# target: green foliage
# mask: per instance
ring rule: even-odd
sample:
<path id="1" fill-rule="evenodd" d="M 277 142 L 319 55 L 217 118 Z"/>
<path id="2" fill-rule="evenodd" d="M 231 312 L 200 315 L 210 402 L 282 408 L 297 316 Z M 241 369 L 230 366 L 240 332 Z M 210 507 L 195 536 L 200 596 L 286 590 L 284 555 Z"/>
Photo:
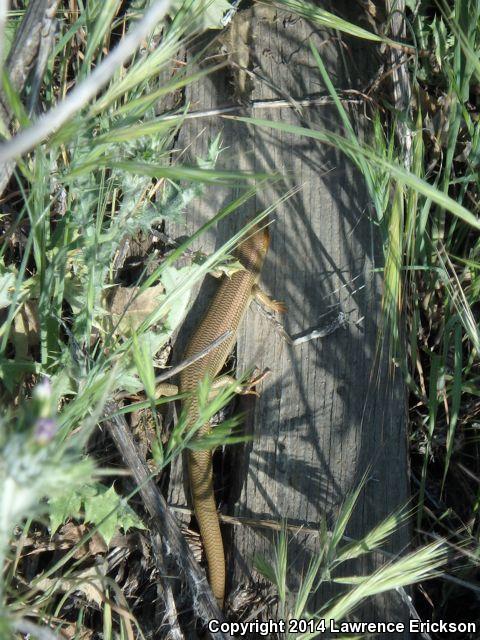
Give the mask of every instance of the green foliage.
<path id="1" fill-rule="evenodd" d="M 344 543 L 344 532 L 366 479 L 366 475 L 354 492 L 347 497 L 339 512 L 333 532 L 328 532 L 325 523 L 318 533 L 318 550 L 313 556 L 296 592 L 289 595 L 288 578 L 288 531 L 285 523 L 279 534 L 274 548 L 272 562 L 261 555 L 255 558 L 255 568 L 273 584 L 278 594 L 283 619 L 325 620 L 328 626 L 330 620 L 340 621 L 346 618 L 366 599 L 385 592 L 407 586 L 434 577 L 447 559 L 447 547 L 441 540 L 403 556 L 386 562 L 370 575 L 352 576 L 337 575 L 338 568 L 345 562 L 364 554 L 378 551 L 390 535 L 405 522 L 408 514 L 402 509 L 388 517 L 359 540 Z M 309 598 L 324 584 L 334 584 L 352 586 L 325 603 L 318 611 L 313 612 L 308 608 Z M 316 632 L 306 632 L 292 637 L 308 640 L 319 636 Z"/>
<path id="2" fill-rule="evenodd" d="M 218 29 L 222 28 L 222 19 L 225 13 L 231 8 L 231 4 L 226 0 L 196 0 L 195 2 L 185 3 L 184 0 L 175 0 L 172 4 L 172 9 L 178 11 L 182 10 L 191 12 L 191 17 L 194 28 L 203 31 L 207 29 Z"/>
<path id="3" fill-rule="evenodd" d="M 362 28 L 330 12 L 318 7 L 307 0 L 276 0 L 276 4 L 290 11 L 320 27 L 336 30 L 352 36 L 375 42 L 392 42 L 387 38 L 383 38 L 377 34 Z"/>
<path id="4" fill-rule="evenodd" d="M 395 127 L 382 128 L 378 114 L 374 116 L 370 143 L 361 142 L 327 74 L 319 53 L 311 46 L 322 79 L 337 109 L 345 134 L 341 136 L 330 131 L 253 118 L 235 117 L 239 121 L 310 138 L 335 147 L 347 155 L 363 175 L 384 239 L 384 331 L 388 331 L 391 355 L 401 367 L 413 393 L 428 411 L 421 428 L 426 431 L 427 440 L 420 487 L 420 506 L 423 507 L 427 468 L 433 452 L 431 445 L 442 406 L 447 401 L 447 444 L 443 477 L 445 482 L 451 460 L 461 398 L 465 391 L 472 388 L 465 380 L 473 374 L 472 365 L 480 346 L 478 326 L 472 308 L 478 300 L 478 241 L 473 239 L 472 231 L 480 229 L 478 214 L 472 205 L 478 185 L 478 163 L 479 121 L 467 108 L 472 82 L 478 74 L 478 26 L 479 8 L 476 2 L 456 3 L 453 12 L 441 3 L 442 13 L 432 21 L 425 18 L 423 11 L 431 6 L 429 2 L 420 2 L 414 31 L 427 52 L 433 49 L 433 55 L 420 56 L 413 70 L 412 83 L 418 106 L 413 123 L 408 113 L 391 115 L 394 125 L 400 115 L 411 132 L 412 146 L 411 161 L 407 162 L 403 147 L 395 141 Z M 445 92 L 438 103 L 444 110 L 435 118 L 421 109 L 421 79 L 430 81 Z M 435 321 L 436 342 L 432 349 L 419 334 L 422 314 L 431 314 L 440 310 L 441 318 Z M 416 375 L 419 358 L 426 361 L 433 387 L 427 399 Z M 424 129 L 429 131 L 441 155 L 431 158 L 425 143 Z M 406 311 L 408 313 L 410 358 L 404 345 Z M 453 358 L 455 365 L 454 375 L 447 374 L 447 358 Z M 305 10 L 313 11 L 307 3 L 301 3 Z M 464 167 L 464 177 L 458 178 Z"/>
<path id="5" fill-rule="evenodd" d="M 60 526 L 66 522 L 70 518 L 78 518 L 81 514 L 82 502 L 83 502 L 87 488 L 83 486 L 81 489 L 68 493 L 64 491 L 59 495 L 55 497 L 51 497 L 48 501 L 50 509 L 49 518 L 50 516 L 50 527 L 52 535 L 58 530 Z"/>
<path id="6" fill-rule="evenodd" d="M 222 262 L 243 234 L 279 203 L 273 203 L 220 250 L 181 268 L 174 263 L 204 231 L 245 204 L 262 185 L 263 176 L 215 169 L 221 149 L 220 136 L 212 141 L 206 158 L 197 158 L 194 166 L 181 166 L 171 154 L 171 145 L 184 121 L 187 106 L 167 114 L 161 101 L 208 73 L 209 69 L 173 63 L 181 47 L 203 30 L 218 28 L 230 4 L 224 0 L 174 2 L 168 24 L 158 25 L 130 63 L 124 66 L 92 102 L 16 167 L 19 198 L 14 224 L 30 231 L 20 260 L 9 260 L 4 242 L 0 248 L 0 308 L 7 314 L 0 331 L 0 375 L 5 385 L 0 435 L 0 565 L 6 578 L 0 584 L 0 636 L 8 637 L 7 592 L 11 609 L 56 619 L 61 606 L 33 589 L 16 601 L 15 562 L 10 563 L 10 542 L 15 526 L 28 528 L 33 520 L 49 518 L 52 533 L 70 517 L 86 521 L 109 542 L 117 529 L 144 526 L 113 488 L 93 482 L 94 466 L 82 449 L 93 427 L 102 417 L 105 401 L 117 392 L 145 390 L 147 400 L 119 409 L 119 414 L 156 405 L 153 361 L 182 321 L 193 285 Z M 430 1 L 411 2 L 418 57 L 412 60 L 410 70 L 416 108 L 412 113 L 392 114 L 386 125 L 384 113 L 372 113 L 370 138 L 360 142 L 353 119 L 342 104 L 318 51 L 310 46 L 320 77 L 336 108 L 345 135 L 256 118 L 236 118 L 256 126 L 273 128 L 341 149 L 363 175 L 382 236 L 385 260 L 384 326 L 391 336 L 391 353 L 404 372 L 419 415 L 412 427 L 412 438 L 421 456 L 418 525 L 425 520 L 424 504 L 431 460 L 442 448 L 442 484 L 445 488 L 466 418 L 464 406 L 478 394 L 478 354 L 480 343 L 475 311 L 480 291 L 477 195 L 479 186 L 480 122 L 470 103 L 470 90 L 480 76 L 478 2 L 439 3 L 432 16 Z M 433 576 L 446 558 L 442 544 L 431 544 L 383 566 L 371 576 L 339 577 L 340 565 L 378 549 L 407 516 L 402 510 L 390 515 L 359 540 L 345 542 L 346 527 L 362 486 L 361 482 L 340 510 L 332 533 L 321 523 L 318 553 L 313 556 L 288 612 L 289 591 L 287 526 L 279 534 L 272 561 L 257 557 L 257 569 L 276 586 L 284 616 L 342 619 L 367 597 Z M 62 16 L 58 36 L 48 60 L 40 110 L 47 111 L 68 93 L 72 81 L 86 78 L 107 53 L 114 39 L 133 24 L 149 2 L 134 0 L 125 14 L 117 15 L 118 2 L 89 0 Z M 127 239 L 147 233 L 162 219 L 178 220 L 204 193 L 204 185 L 243 184 L 254 176 L 259 186 L 245 191 L 137 282 L 124 307 L 114 314 L 106 301 L 117 285 L 115 261 Z M 154 441 L 153 456 L 160 470 L 184 449 L 202 449 L 244 440 L 235 433 L 236 418 L 197 439 L 197 432 L 233 395 L 241 380 L 211 394 L 211 381 L 205 380 L 198 388 L 198 420 L 191 426 L 183 413 L 168 442 Z M 394 47 L 392 40 L 351 24 L 305 0 L 280 0 L 276 3 L 316 25 Z M 350 586 L 319 612 L 308 612 L 308 598 L 325 582 Z M 23 100 L 3 73 L 3 96 L 21 127 L 30 122 Z M 409 162 L 395 136 L 397 121 L 408 125 L 412 142 Z M 45 572 L 44 579 L 66 569 L 75 552 L 73 548 Z M 104 636 L 114 635 L 110 600 L 105 603 Z M 475 523 L 480 507 L 479 491 L 471 502 L 471 521 Z M 51 382 L 30 392 L 33 382 L 47 373 Z M 139 300 L 153 303 L 142 316 L 135 305 Z M 12 40 L 13 22 L 8 21 L 6 41 Z M 477 544 L 472 523 L 469 540 Z M 438 103 L 432 105 L 433 86 Z"/>
<path id="7" fill-rule="evenodd" d="M 98 483 L 93 484 L 88 483 L 83 486 L 72 490 L 70 494 L 65 491 L 54 498 L 49 498 L 50 518 L 50 527 L 52 535 L 69 519 L 82 517 L 83 521 L 92 524 L 104 539 L 107 545 L 111 542 L 113 535 L 121 528 L 125 533 L 131 528 L 146 529 L 141 520 L 116 492 L 113 486 L 108 488 Z"/>
<path id="8" fill-rule="evenodd" d="M 32 400 L 23 402 L 13 415 L 3 416 L 0 423 L 0 566 L 4 566 L 8 553 L 9 541 L 15 527 L 21 525 L 24 519 L 41 518 L 51 510 L 46 500 L 62 500 L 65 496 L 81 487 L 92 478 L 93 462 L 82 454 L 84 440 L 78 436 L 63 440 L 59 437 L 60 425 L 55 410 L 57 399 L 47 379 L 34 388 Z M 4 583 L 0 580 L 0 613 L 4 606 Z"/>
<path id="9" fill-rule="evenodd" d="M 44 571 L 42 586 L 18 598 L 7 596 L 19 561 L 10 564 L 10 541 L 15 527 L 30 528 L 32 521 L 49 522 L 52 534 L 71 517 L 91 525 L 80 545 L 98 530 L 108 544 L 118 529 L 143 528 L 142 522 L 112 487 L 95 481 L 105 470 L 94 471 L 94 464 L 84 451 L 85 442 L 103 414 L 106 401 L 116 393 L 145 390 L 151 409 L 162 401 L 155 399 L 154 363 L 158 353 L 182 321 L 193 285 L 222 262 L 242 236 L 242 231 L 210 257 L 179 267 L 176 261 L 184 255 L 193 240 L 249 200 L 257 188 L 247 188 L 193 236 L 155 265 L 150 263 L 125 299 L 125 304 L 113 313 L 107 300 L 118 288 L 116 258 L 132 238 L 153 233 L 151 229 L 165 219 L 180 220 L 186 208 L 204 195 L 206 183 L 243 184 L 256 175 L 217 171 L 216 165 L 221 149 L 220 135 L 211 141 L 207 154 L 191 166 L 181 166 L 171 154 L 172 143 L 184 119 L 185 107 L 164 114 L 158 101 L 208 73 L 209 69 L 174 64 L 180 47 L 205 28 L 216 28 L 229 3 L 218 0 L 199 5 L 186 2 L 173 11 L 171 20 L 155 28 L 142 49 L 83 111 L 32 151 L 27 160 L 17 165 L 18 194 L 13 226 L 27 229 L 28 236 L 19 260 L 8 253 L 5 242 L 0 246 L 0 306 L 6 317 L 0 332 L 0 376 L 5 384 L 2 394 L 4 410 L 0 427 L 0 566 L 6 577 L 0 584 L 0 625 L 14 611 L 30 608 L 41 620 L 58 619 L 59 606 L 55 590 L 61 583 L 72 592 L 81 581 L 67 581 L 75 551 L 71 549 Z M 78 12 L 61 13 L 60 32 L 47 64 L 46 81 L 41 93 L 41 111 L 47 111 L 67 95 L 72 78 L 79 83 L 97 66 L 119 34 L 130 27 L 147 3 L 135 2 L 124 15 L 117 15 L 117 1 L 77 3 Z M 193 440 L 181 424 L 165 447 L 157 440 L 153 452 L 161 470 Z M 15 93 L 6 76 L 3 84 L 5 97 L 20 125 L 28 124 L 22 96 Z M 49 377 L 48 399 L 30 392 L 37 375 Z M 231 424 L 217 431 L 216 442 L 227 439 Z M 61 572 L 62 578 L 54 588 L 48 581 Z M 148 309 L 139 313 L 138 300 Z M 232 395 L 222 394 L 223 402 Z"/>
<path id="10" fill-rule="evenodd" d="M 144 529 L 146 528 L 133 510 L 128 506 L 116 492 L 112 485 L 109 489 L 96 486 L 96 493 L 90 496 L 86 495 L 84 499 L 85 517 L 85 521 L 96 525 L 98 531 L 103 537 L 108 545 L 109 544 L 115 532 L 120 528 L 126 532 L 133 527 Z"/>
<path id="11" fill-rule="evenodd" d="M 12 300 L 11 292 L 14 288 L 15 280 L 15 275 L 12 269 L 6 268 L 0 265 L 0 309 L 6 308 L 11 304 Z"/>
<path id="12" fill-rule="evenodd" d="M 475 1 L 447 3 L 422 0 L 408 3 L 414 19 L 410 30 L 417 55 L 406 60 L 414 100 L 402 114 L 384 102 L 382 113 L 373 111 L 371 130 L 361 137 L 356 133 L 355 122 L 343 106 L 318 51 L 311 46 L 320 77 L 336 107 L 343 133 L 256 118 L 233 117 L 243 122 L 307 138 L 335 147 L 349 158 L 363 175 L 382 237 L 384 253 L 383 335 L 387 334 L 391 359 L 401 367 L 411 394 L 412 418 L 412 450 L 414 464 L 418 453 L 421 461 L 417 468 L 419 485 L 417 525 L 424 527 L 426 519 L 432 520 L 432 512 L 425 509 L 426 486 L 438 483 L 439 493 L 463 497 L 461 505 L 450 499 L 448 510 L 440 498 L 437 524 L 442 521 L 441 535 L 445 534 L 445 520 L 463 522 L 467 512 L 472 523 L 477 521 L 480 502 L 476 483 L 466 495 L 463 484 L 453 489 L 448 484 L 450 473 L 471 478 L 478 477 L 478 441 L 473 414 L 477 405 L 479 334 L 476 312 L 480 292 L 479 277 L 478 207 L 479 177 L 478 171 L 480 130 L 476 95 L 479 73 L 480 5 Z M 317 25 L 329 26 L 368 40 L 373 39 L 305 1 L 277 2 Z M 316 571 L 325 564 L 327 574 L 331 569 L 327 560 L 357 553 L 364 543 L 369 550 L 375 546 L 382 529 L 371 532 L 373 539 L 342 549 L 327 544 L 313 565 Z M 401 563 L 369 583 L 358 577 L 350 583 L 360 585 L 351 593 L 351 607 L 362 597 L 362 585 L 382 590 L 385 576 L 390 587 L 401 584 Z M 262 572 L 284 592 L 274 568 L 261 564 Z M 394 517 L 385 526 L 389 534 L 396 525 Z M 471 544 L 469 527 L 465 527 L 465 544 Z M 337 524 L 339 536 L 343 535 L 341 513 Z M 306 580 L 310 587 L 314 582 L 309 568 Z M 450 528 L 451 535 L 459 536 L 457 528 Z M 441 467 L 440 478 L 435 478 L 436 468 Z M 419 566 L 425 559 L 419 549 Z M 322 612 L 322 617 L 330 617 L 332 612 Z"/>

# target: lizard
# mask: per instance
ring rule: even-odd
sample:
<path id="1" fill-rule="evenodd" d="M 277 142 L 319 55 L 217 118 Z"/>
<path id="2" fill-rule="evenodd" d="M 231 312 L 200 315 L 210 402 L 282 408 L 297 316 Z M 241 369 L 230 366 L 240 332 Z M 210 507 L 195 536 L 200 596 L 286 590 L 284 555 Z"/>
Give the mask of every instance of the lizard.
<path id="1" fill-rule="evenodd" d="M 256 297 L 267 306 L 276 311 L 286 310 L 281 302 L 272 300 L 257 286 L 261 270 L 269 245 L 269 233 L 267 228 L 256 224 L 248 237 L 238 245 L 235 255 L 243 268 L 229 276 L 224 275 L 205 315 L 194 331 L 184 353 L 185 359 L 195 356 L 223 334 L 230 331 L 229 337 L 203 357 L 187 367 L 180 373 L 179 388 L 180 393 L 186 393 L 185 406 L 187 417 L 187 429 L 192 427 L 198 420 L 199 407 L 196 394 L 199 383 L 206 378 L 213 380 L 219 374 L 236 341 L 237 332 L 241 321 L 253 298 Z M 212 452 L 208 450 L 190 450 L 188 454 L 188 474 L 193 507 L 199 528 L 207 560 L 209 583 L 220 607 L 223 608 L 226 571 L 223 543 L 213 490 L 212 463 Z M 209 424 L 204 424 L 195 435 L 199 438 L 210 430 Z"/>

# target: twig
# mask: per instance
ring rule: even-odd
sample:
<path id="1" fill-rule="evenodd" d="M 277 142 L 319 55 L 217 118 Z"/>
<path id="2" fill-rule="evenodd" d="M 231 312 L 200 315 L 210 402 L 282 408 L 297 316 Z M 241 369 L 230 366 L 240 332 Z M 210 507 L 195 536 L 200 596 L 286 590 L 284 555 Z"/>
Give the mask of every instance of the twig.
<path id="1" fill-rule="evenodd" d="M 3 69 L 3 44 L 5 40 L 5 30 L 8 8 L 8 4 L 7 0 L 0 0 L 0 74 Z"/>
<path id="2" fill-rule="evenodd" d="M 275 331 L 290 345 L 295 346 L 315 339 L 327 337 L 340 328 L 344 328 L 349 324 L 345 313 L 341 310 L 338 314 L 332 321 L 325 325 L 319 326 L 291 337 L 281 322 L 271 311 L 267 309 L 256 299 L 253 299 L 257 309 L 268 321 L 272 323 Z"/>
<path id="3" fill-rule="evenodd" d="M 345 328 L 348 324 L 348 322 L 345 313 L 341 311 L 338 313 L 337 317 L 325 326 L 314 329 L 290 338 L 290 342 L 293 347 L 303 343 L 319 338 L 325 337 L 331 334 L 340 328 Z"/>
<path id="4" fill-rule="evenodd" d="M 221 20 L 222 27 L 226 27 L 231 22 L 235 15 L 237 11 L 240 4 L 241 0 L 232 0 L 231 4 L 232 6 L 231 7 L 223 17 Z"/>
<path id="5" fill-rule="evenodd" d="M 293 98 L 295 106 L 309 107 L 312 106 L 320 106 L 333 104 L 333 99 L 329 96 L 307 96 L 303 98 Z M 251 105 L 252 109 L 279 108 L 292 107 L 294 106 L 290 100 L 272 99 L 270 100 L 252 100 Z M 356 104 L 362 104 L 367 98 L 355 90 L 345 90 L 343 94 L 353 94 L 362 96 L 362 98 L 351 98 L 345 97 L 340 99 L 341 103 Z"/>
<path id="6" fill-rule="evenodd" d="M 220 522 L 233 526 L 249 526 L 254 528 L 265 529 L 273 531 L 281 531 L 285 529 L 294 536 L 301 534 L 308 535 L 316 538 L 320 538 L 322 534 L 322 527 L 320 523 L 285 518 L 277 520 L 260 516 L 257 517 L 235 516 L 219 513 L 218 515 Z M 194 516 L 193 510 L 187 507 L 183 507 L 169 504 L 168 506 L 172 511 L 183 515 Z M 386 551 L 382 549 L 375 550 L 389 559 L 393 559 L 398 557 L 394 554 Z M 342 539 L 347 543 L 357 542 L 359 541 L 343 534 Z"/>
<path id="7" fill-rule="evenodd" d="M 184 635 L 182 632 L 179 624 L 177 610 L 171 586 L 167 578 L 168 574 L 163 559 L 163 554 L 161 537 L 157 534 L 151 536 L 152 547 L 160 581 L 165 609 L 165 617 L 168 622 L 169 637 L 173 640 L 184 640 Z"/>
<path id="8" fill-rule="evenodd" d="M 44 38 L 51 38 L 56 11 L 59 0 L 40 0 L 36 2 L 30 2 L 21 24 L 18 29 L 6 63 L 10 81 L 17 92 L 21 92 L 28 76 L 33 66 L 38 60 L 38 52 Z M 15 163 L 12 159 L 0 168 L 0 195 L 2 194 L 10 179 L 15 167 Z M 0 117 L 7 128 L 12 116 L 10 107 L 0 93 Z M 2 42 L 2 30 L 0 26 L 0 42 Z M 0 0 L 0 4 L 4 5 L 4 0 Z M 33 95 L 31 99 L 34 105 Z"/>
<path id="9" fill-rule="evenodd" d="M 48 61 L 49 56 L 54 46 L 57 22 L 54 14 L 46 20 L 44 20 L 42 28 L 38 54 L 36 61 L 28 99 L 29 118 L 31 118 L 34 114 L 37 103 L 41 85 Z"/>
<path id="10" fill-rule="evenodd" d="M 417 611 L 414 606 L 411 598 L 403 587 L 396 587 L 395 590 L 400 596 L 409 611 L 412 620 L 420 620 L 422 619 L 420 615 Z M 432 640 L 430 635 L 422 630 L 420 634 L 423 640 Z"/>
<path id="11" fill-rule="evenodd" d="M 292 108 L 299 106 L 306 107 L 330 105 L 334 101 L 328 96 L 307 96 L 303 98 L 293 98 L 294 102 L 292 105 L 292 100 L 279 99 L 263 100 L 255 100 L 249 101 L 244 104 L 232 104 L 212 109 L 196 111 L 192 111 L 183 116 L 183 120 L 188 120 L 221 115 L 238 112 L 243 112 L 246 108 L 254 110 L 259 109 Z M 341 102 L 352 104 L 362 104 L 367 98 L 365 95 L 364 99 L 358 98 L 341 98 Z M 162 120 L 166 121 L 171 120 L 178 120 L 179 114 L 162 117 Z M 356 91 L 345 90 L 344 94 L 353 93 L 357 95 L 363 95 Z"/>
<path id="12" fill-rule="evenodd" d="M 393 71 L 392 75 L 393 87 L 393 101 L 397 112 L 405 115 L 409 115 L 411 111 L 411 87 L 407 65 L 407 57 L 402 50 L 390 49 L 389 54 L 390 61 Z M 393 38 L 405 38 L 406 29 L 405 4 L 405 0 L 387 0 L 387 8 L 391 15 L 391 30 Z M 398 139 L 403 150 L 404 164 L 405 168 L 409 171 L 412 161 L 412 153 L 413 135 L 408 123 L 409 118 L 401 118 L 397 119 Z"/>
<path id="13" fill-rule="evenodd" d="M 152 519 L 150 524 L 161 541 L 161 551 L 164 558 L 168 557 L 172 558 L 186 580 L 193 598 L 193 605 L 199 617 L 205 623 L 213 619 L 223 620 L 223 616 L 219 609 L 205 576 L 196 562 L 175 518 L 169 509 L 162 494 L 153 480 L 149 469 L 145 461 L 140 455 L 123 415 L 114 415 L 103 421 L 109 428 L 110 433 L 126 464 L 130 469 L 139 487 L 139 492 L 146 508 Z M 108 402 L 104 410 L 106 415 L 111 415 L 118 410 L 116 403 Z M 212 637 L 216 640 L 225 640 L 230 637 L 222 632 L 212 633 Z"/>
<path id="14" fill-rule="evenodd" d="M 88 77 L 74 88 L 63 101 L 42 116 L 38 118 L 32 126 L 20 132 L 13 138 L 0 146 L 0 163 L 5 163 L 22 155 L 44 140 L 47 136 L 56 131 L 76 113 L 91 101 L 96 95 L 108 82 L 119 68 L 129 59 L 158 22 L 164 18 L 171 4 L 171 0 L 158 0 L 145 14 L 135 27 L 131 28 L 125 37 L 102 61 Z"/>
<path id="15" fill-rule="evenodd" d="M 248 526 L 276 531 L 280 531 L 285 528 L 294 535 L 301 533 L 311 535 L 315 537 L 319 537 L 321 533 L 321 526 L 315 523 L 297 523 L 287 520 L 276 520 L 262 517 L 252 518 L 241 516 L 232 516 L 220 513 L 218 515 L 219 519 L 222 523 L 234 526 Z M 172 511 L 183 515 L 194 516 L 193 510 L 187 507 L 183 507 L 169 504 L 168 506 Z"/>
<path id="16" fill-rule="evenodd" d="M 16 33 L 14 42 L 7 57 L 7 66 L 10 82 L 16 91 L 21 91 L 31 70 L 36 62 L 41 39 L 49 31 L 49 27 L 55 15 L 59 0 L 38 0 L 34 2 L 30 2 L 20 25 Z"/>

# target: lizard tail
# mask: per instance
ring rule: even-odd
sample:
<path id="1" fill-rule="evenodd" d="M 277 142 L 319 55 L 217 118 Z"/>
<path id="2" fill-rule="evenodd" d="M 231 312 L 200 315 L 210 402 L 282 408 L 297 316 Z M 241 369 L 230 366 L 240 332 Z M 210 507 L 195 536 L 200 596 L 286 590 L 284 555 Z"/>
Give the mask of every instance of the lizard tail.
<path id="1" fill-rule="evenodd" d="M 223 544 L 213 490 L 212 469 L 212 455 L 210 451 L 190 452 L 188 458 L 190 481 L 193 505 L 205 551 L 208 567 L 209 582 L 213 593 L 222 610 L 225 593 L 225 561 Z"/>

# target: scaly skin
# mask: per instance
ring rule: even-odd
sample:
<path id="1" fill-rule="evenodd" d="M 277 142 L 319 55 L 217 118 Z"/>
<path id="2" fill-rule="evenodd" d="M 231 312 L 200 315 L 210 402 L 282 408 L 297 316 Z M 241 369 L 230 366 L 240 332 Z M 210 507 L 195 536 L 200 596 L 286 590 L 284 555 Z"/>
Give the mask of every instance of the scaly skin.
<path id="1" fill-rule="evenodd" d="M 206 314 L 190 340 L 184 355 L 187 359 L 205 348 L 227 331 L 233 334 L 205 356 L 182 371 L 179 388 L 181 393 L 191 393 L 186 402 L 189 427 L 198 420 L 198 401 L 196 395 L 198 383 L 206 377 L 213 381 L 221 370 L 236 341 L 236 336 L 239 325 L 252 299 L 254 287 L 258 279 L 269 244 L 268 230 L 255 227 L 250 234 L 237 248 L 236 255 L 244 269 L 228 277 L 224 276 Z M 201 451 L 189 452 L 188 463 L 190 485 L 194 510 L 203 542 L 208 565 L 209 582 L 220 607 L 223 607 L 225 591 L 225 562 L 223 545 L 213 490 L 212 465 L 212 451 Z M 197 433 L 200 437 L 209 431 L 209 425 L 205 424 Z"/>

